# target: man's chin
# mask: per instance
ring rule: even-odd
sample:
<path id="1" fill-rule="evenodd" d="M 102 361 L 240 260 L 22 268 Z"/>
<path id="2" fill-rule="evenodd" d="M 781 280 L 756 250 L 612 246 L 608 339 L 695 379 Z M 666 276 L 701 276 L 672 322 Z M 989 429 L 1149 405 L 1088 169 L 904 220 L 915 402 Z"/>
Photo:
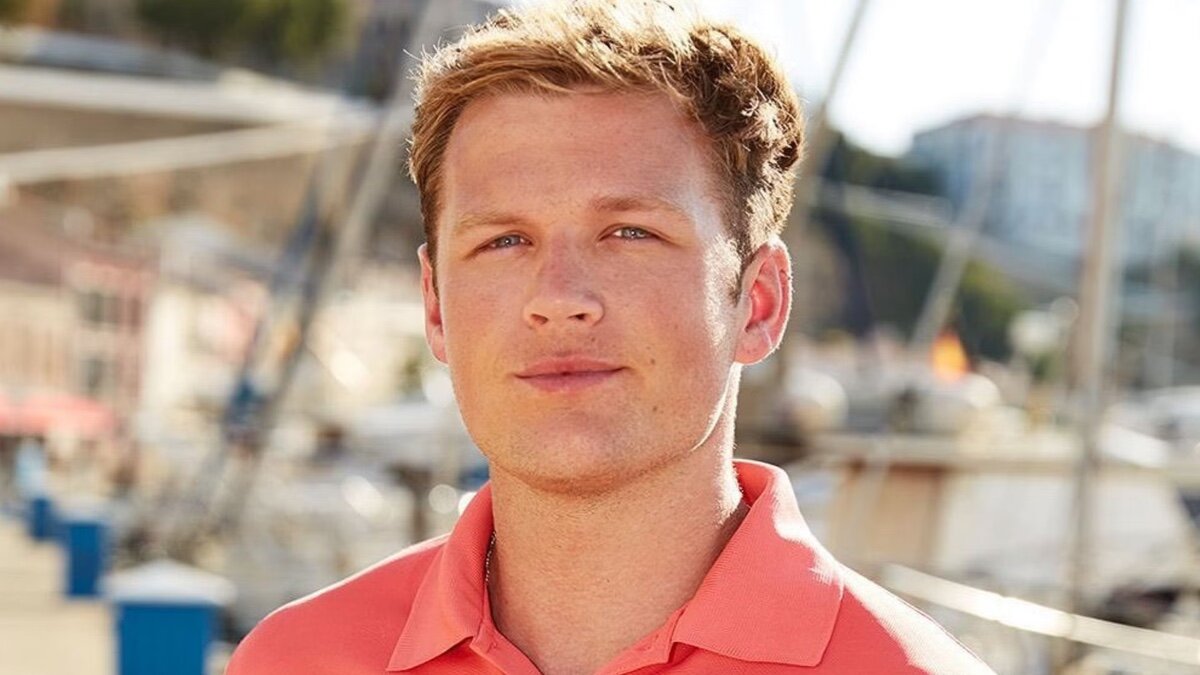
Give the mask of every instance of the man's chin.
<path id="1" fill-rule="evenodd" d="M 620 491 L 690 454 L 687 450 L 676 452 L 667 447 L 631 443 L 610 433 L 602 440 L 587 443 L 577 435 L 570 440 L 560 439 L 556 444 L 549 435 L 547 441 L 506 447 L 502 452 L 485 452 L 491 464 L 494 478 L 514 480 L 535 491 L 565 497 L 583 498 L 598 497 Z M 679 443 L 679 448 L 690 448 L 689 443 Z"/>
<path id="2" fill-rule="evenodd" d="M 536 449 L 512 453 L 508 457 L 496 456 L 490 458 L 494 466 L 537 491 L 561 495 L 590 496 L 603 494 L 626 484 L 644 470 L 644 458 L 634 458 L 625 453 L 614 452 L 612 443 L 580 444 L 576 438 L 576 443 L 546 441 Z"/>

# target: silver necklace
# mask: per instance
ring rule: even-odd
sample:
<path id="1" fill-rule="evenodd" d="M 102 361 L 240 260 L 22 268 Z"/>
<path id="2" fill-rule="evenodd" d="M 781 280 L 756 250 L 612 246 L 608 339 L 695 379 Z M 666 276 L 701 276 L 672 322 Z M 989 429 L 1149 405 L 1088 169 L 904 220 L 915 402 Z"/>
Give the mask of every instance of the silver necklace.
<path id="1" fill-rule="evenodd" d="M 490 572 L 491 564 L 496 538 L 494 529 L 490 536 L 487 550 L 485 556 L 484 573 L 485 591 L 490 588 Z"/>

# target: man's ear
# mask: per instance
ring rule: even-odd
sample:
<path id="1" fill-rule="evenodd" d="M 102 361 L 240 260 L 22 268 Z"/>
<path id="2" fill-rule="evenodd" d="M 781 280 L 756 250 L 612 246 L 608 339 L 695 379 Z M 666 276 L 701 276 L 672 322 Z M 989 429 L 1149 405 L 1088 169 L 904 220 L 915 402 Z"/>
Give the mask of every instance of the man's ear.
<path id="1" fill-rule="evenodd" d="M 789 317 L 792 299 L 792 278 L 790 256 L 784 243 L 777 237 L 773 237 L 760 247 L 743 273 L 739 297 L 739 315 L 742 319 L 735 357 L 737 362 L 748 365 L 760 362 L 772 353 L 781 342 Z"/>
<path id="2" fill-rule="evenodd" d="M 434 279 L 433 263 L 429 257 L 428 244 L 422 244 L 417 251 L 421 269 L 421 284 L 424 307 L 425 330 L 427 342 L 435 358 L 441 362 L 446 364 L 445 339 L 440 302 Z"/>

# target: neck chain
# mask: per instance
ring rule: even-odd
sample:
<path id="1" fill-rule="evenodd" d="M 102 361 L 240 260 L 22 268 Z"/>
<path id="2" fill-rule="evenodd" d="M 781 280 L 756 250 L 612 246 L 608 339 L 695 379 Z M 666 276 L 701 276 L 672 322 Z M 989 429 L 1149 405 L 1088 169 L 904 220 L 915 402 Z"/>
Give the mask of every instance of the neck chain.
<path id="1" fill-rule="evenodd" d="M 495 547 L 496 537 L 494 529 L 490 536 L 484 563 L 484 580 L 485 592 L 487 592 L 490 587 L 490 575 L 491 563 Z"/>

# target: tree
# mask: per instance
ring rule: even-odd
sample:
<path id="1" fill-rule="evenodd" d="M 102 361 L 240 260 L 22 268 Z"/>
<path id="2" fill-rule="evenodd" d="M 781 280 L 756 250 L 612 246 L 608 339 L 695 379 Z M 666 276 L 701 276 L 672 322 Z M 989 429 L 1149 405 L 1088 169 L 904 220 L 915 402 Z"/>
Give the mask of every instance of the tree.
<path id="1" fill-rule="evenodd" d="M 848 308 L 846 324 L 873 323 L 890 323 L 906 334 L 914 329 L 943 254 L 939 245 L 898 231 L 872 219 L 851 217 L 835 208 L 818 209 L 815 218 L 845 257 L 850 278 L 846 292 Z M 1007 339 L 1008 324 L 1027 303 L 1000 272 L 976 262 L 969 263 L 957 293 L 951 324 L 970 354 L 996 359 L 1006 359 L 1011 351 Z M 844 183 L 924 195 L 938 195 L 940 187 L 934 173 L 923 167 L 914 166 L 901 159 L 873 154 L 838 133 L 821 176 L 832 184 Z M 864 334 L 863 326 L 848 325 L 854 334 Z"/>
<path id="2" fill-rule="evenodd" d="M 246 13 L 242 31 L 246 44 L 269 60 L 278 62 L 305 63 L 327 52 L 337 43 L 348 22 L 348 12 L 343 0 L 249 0 L 245 3 Z"/>
<path id="3" fill-rule="evenodd" d="M 1194 332 L 1200 334 L 1200 246 L 1188 248 L 1184 248 L 1179 251 L 1179 277 L 1178 282 L 1181 288 L 1188 289 L 1190 296 L 1195 319 Z"/>
<path id="4" fill-rule="evenodd" d="M 1011 346 L 1008 341 L 1008 327 L 1019 312 L 1029 307 L 1030 303 L 1003 275 L 993 268 L 973 261 L 967 267 L 958 294 L 955 314 L 951 322 L 968 352 L 997 360 L 1005 360 L 1011 355 Z"/>
<path id="5" fill-rule="evenodd" d="M 898 158 L 874 154 L 859 146 L 839 132 L 835 132 L 828 160 L 821 173 L 826 180 L 839 181 L 868 187 L 926 195 L 938 195 L 940 186 L 935 173 L 926 167 L 917 166 Z"/>
<path id="6" fill-rule="evenodd" d="M 892 324 L 903 333 L 910 334 L 919 316 L 935 274 L 942 253 L 939 247 L 931 241 L 907 235 L 876 221 L 856 217 L 851 223 L 862 250 L 865 284 L 877 322 Z M 970 262 L 958 291 L 950 323 L 971 355 L 1000 360 L 1007 359 L 1011 352 L 1007 334 L 1008 326 L 1019 311 L 1029 305 L 1027 301 L 1002 274 L 983 264 Z"/>
<path id="7" fill-rule="evenodd" d="M 329 51 L 338 41 L 348 22 L 349 12 L 344 0 L 136 0 L 136 12 L 146 27 L 167 42 L 196 52 L 205 57 L 225 56 L 239 52 L 264 60 L 274 65 L 311 62 Z"/>
<path id="8" fill-rule="evenodd" d="M 169 44 L 191 50 L 205 57 L 214 57 L 234 43 L 246 12 L 246 4 L 241 0 L 136 0 L 136 11 L 139 18 L 151 30 Z"/>
<path id="9" fill-rule="evenodd" d="M 22 19 L 28 4 L 28 0 L 0 0 L 0 22 L 14 22 Z"/>

